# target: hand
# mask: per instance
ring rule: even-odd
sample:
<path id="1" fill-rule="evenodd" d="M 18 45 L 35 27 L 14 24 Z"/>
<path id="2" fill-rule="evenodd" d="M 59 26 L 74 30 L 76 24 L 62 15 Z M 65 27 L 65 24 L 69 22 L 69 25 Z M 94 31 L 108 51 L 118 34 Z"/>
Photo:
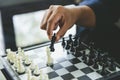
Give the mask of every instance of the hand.
<path id="1" fill-rule="evenodd" d="M 65 33 L 66 33 L 68 29 L 72 27 L 76 21 L 76 16 L 74 15 L 76 15 L 73 10 L 72 8 L 67 8 L 63 6 L 57 5 L 51 5 L 47 11 L 46 12 L 41 23 L 41 29 L 43 29 L 47 31 L 47 34 L 50 40 L 53 34 L 53 31 L 57 29 L 58 25 L 59 27 L 59 29 L 57 33 L 56 34 L 56 41 L 57 41 L 62 37 L 63 37 Z"/>

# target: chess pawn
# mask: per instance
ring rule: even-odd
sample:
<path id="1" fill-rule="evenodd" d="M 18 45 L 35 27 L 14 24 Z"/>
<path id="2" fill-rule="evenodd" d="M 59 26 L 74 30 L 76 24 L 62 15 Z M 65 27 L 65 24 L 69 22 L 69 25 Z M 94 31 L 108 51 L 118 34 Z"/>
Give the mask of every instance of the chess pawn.
<path id="1" fill-rule="evenodd" d="M 11 49 L 6 49 L 7 57 L 8 60 L 10 60 L 11 53 Z"/>
<path id="2" fill-rule="evenodd" d="M 40 79 L 38 80 L 43 80 L 43 74 L 42 70 L 40 70 L 40 74 L 38 78 Z"/>
<path id="3" fill-rule="evenodd" d="M 14 66 L 13 64 L 14 68 L 17 68 L 18 66 L 18 56 L 16 54 L 14 61 L 15 59 L 14 64 Z"/>
<path id="4" fill-rule="evenodd" d="M 31 63 L 31 61 L 29 57 L 28 56 L 27 54 L 24 62 L 26 66 L 29 66 Z"/>
<path id="5" fill-rule="evenodd" d="M 22 51 L 21 47 L 18 47 L 18 53 Z"/>
<path id="6" fill-rule="evenodd" d="M 47 74 L 44 75 L 44 80 L 49 80 L 49 78 Z"/>
<path id="7" fill-rule="evenodd" d="M 32 60 L 30 67 L 31 70 L 33 71 L 35 68 L 35 66 Z"/>
<path id="8" fill-rule="evenodd" d="M 25 67 L 23 66 L 21 58 L 18 58 L 18 64 L 17 71 L 20 75 L 21 74 L 25 73 Z"/>
<path id="9" fill-rule="evenodd" d="M 32 70 L 28 69 L 27 76 L 27 80 L 31 80 L 31 71 Z"/>
<path id="10" fill-rule="evenodd" d="M 35 76 L 39 76 L 40 75 L 40 71 L 38 66 L 36 64 L 35 69 L 33 73 Z"/>
<path id="11" fill-rule="evenodd" d="M 31 80 L 38 80 L 38 78 L 34 76 L 33 77 L 32 75 Z"/>
<path id="12" fill-rule="evenodd" d="M 15 60 L 16 53 L 11 51 L 10 55 L 10 59 L 9 60 L 11 64 L 14 64 Z"/>

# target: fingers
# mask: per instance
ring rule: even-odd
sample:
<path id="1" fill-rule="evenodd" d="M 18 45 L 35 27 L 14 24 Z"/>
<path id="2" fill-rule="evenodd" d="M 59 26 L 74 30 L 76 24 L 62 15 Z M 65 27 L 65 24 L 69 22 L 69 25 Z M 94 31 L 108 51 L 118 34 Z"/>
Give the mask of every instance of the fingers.
<path id="1" fill-rule="evenodd" d="M 47 24 L 47 33 L 50 40 L 53 34 L 53 30 L 54 30 L 58 27 L 59 21 L 60 19 L 61 21 L 62 15 L 58 13 L 53 13 L 49 18 Z"/>
<path id="2" fill-rule="evenodd" d="M 64 24 L 61 28 L 61 30 L 60 28 L 56 35 L 56 41 L 58 41 L 61 37 L 65 36 L 64 35 L 67 31 L 68 30 L 66 25 Z"/>
<path id="3" fill-rule="evenodd" d="M 40 28 L 44 30 L 46 30 L 47 25 L 47 21 L 52 13 L 52 11 L 53 5 L 51 5 L 44 15 L 43 18 L 42 22 L 41 20 L 41 24 Z"/>

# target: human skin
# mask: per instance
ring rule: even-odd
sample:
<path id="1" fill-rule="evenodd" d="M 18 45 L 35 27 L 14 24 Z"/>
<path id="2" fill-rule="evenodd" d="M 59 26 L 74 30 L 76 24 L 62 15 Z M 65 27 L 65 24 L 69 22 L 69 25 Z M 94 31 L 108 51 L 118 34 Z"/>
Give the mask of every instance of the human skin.
<path id="1" fill-rule="evenodd" d="M 76 6 L 71 8 L 62 6 L 60 5 L 51 5 L 47 11 L 46 12 L 42 20 L 40 28 L 47 31 L 47 34 L 50 40 L 53 34 L 53 31 L 57 29 L 58 26 L 59 28 L 59 29 L 57 33 L 56 34 L 56 41 L 58 41 L 61 37 L 65 36 L 64 35 L 67 31 L 69 29 L 75 24 L 76 24 L 87 27 L 95 27 L 96 20 L 94 12 L 90 7 L 86 6 Z"/>

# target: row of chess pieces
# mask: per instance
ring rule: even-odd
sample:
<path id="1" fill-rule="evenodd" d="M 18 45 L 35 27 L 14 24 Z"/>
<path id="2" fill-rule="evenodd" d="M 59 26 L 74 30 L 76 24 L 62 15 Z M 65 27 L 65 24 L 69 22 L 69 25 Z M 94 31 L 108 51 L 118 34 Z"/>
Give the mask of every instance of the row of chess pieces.
<path id="1" fill-rule="evenodd" d="M 18 51 L 16 52 L 10 50 L 12 49 L 6 49 L 7 57 L 8 62 L 12 65 L 14 69 L 19 75 L 27 73 L 28 77 L 27 75 L 27 80 L 49 80 L 49 78 L 47 74 L 43 73 L 43 71 L 39 69 L 38 65 L 36 64 L 34 64 L 33 60 L 27 55 L 25 54 L 24 50 L 19 47 L 18 46 Z M 46 46 L 47 60 L 46 65 L 50 66 L 51 65 L 53 64 L 53 60 L 50 54 L 51 54 L 50 51 L 51 50 L 47 47 Z"/>
<path id="2" fill-rule="evenodd" d="M 95 69 L 99 69 L 99 66 L 103 67 L 102 68 L 100 72 L 100 73 L 104 75 L 107 74 L 107 70 L 111 72 L 116 71 L 116 67 L 115 60 L 114 58 L 110 58 L 109 54 L 107 53 L 109 52 L 105 52 L 100 49 L 98 49 L 98 50 L 94 48 L 94 43 L 92 42 L 88 43 L 90 44 L 88 45 L 83 42 L 81 42 L 80 37 L 75 37 L 77 36 L 73 37 L 72 35 L 69 35 L 69 39 L 65 40 L 63 37 L 62 42 L 62 44 L 61 44 L 65 50 L 67 50 L 68 53 L 72 53 L 74 55 L 79 55 L 84 63 L 85 63 L 89 66 L 91 66 Z M 86 52 L 89 50 L 89 53 Z"/>

